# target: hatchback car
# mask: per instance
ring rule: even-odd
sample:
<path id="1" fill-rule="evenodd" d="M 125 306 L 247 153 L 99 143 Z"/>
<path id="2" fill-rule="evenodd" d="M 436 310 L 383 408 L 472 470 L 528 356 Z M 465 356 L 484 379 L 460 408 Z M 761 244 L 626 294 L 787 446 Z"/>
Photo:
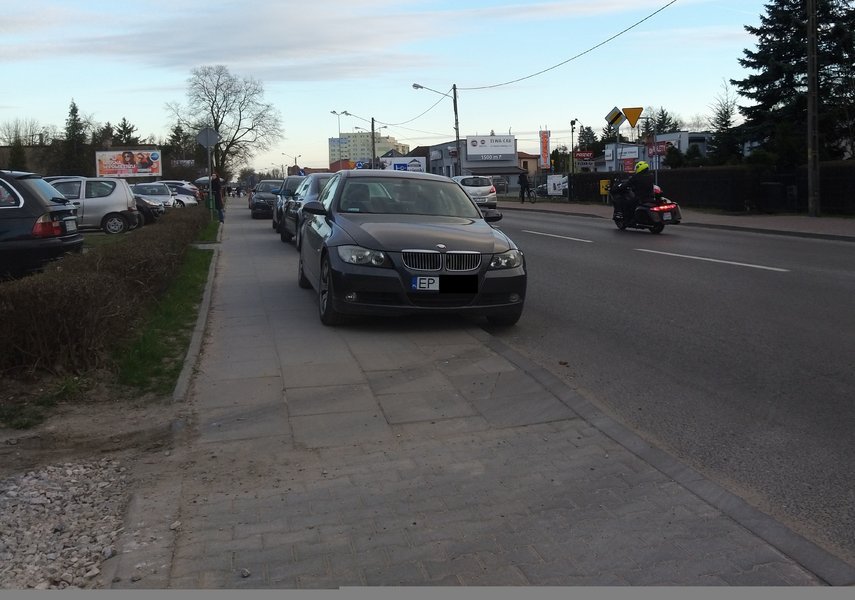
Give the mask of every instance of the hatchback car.
<path id="1" fill-rule="evenodd" d="M 0 275 L 17 275 L 41 269 L 47 262 L 57 259 L 70 252 L 81 252 L 85 238 L 79 233 L 75 206 L 49 183 L 36 174 L 12 171 L 0 171 Z"/>
<path id="2" fill-rule="evenodd" d="M 161 203 L 165 210 L 167 210 L 176 206 L 175 199 L 176 195 L 167 184 L 159 182 L 151 182 L 149 183 L 139 183 L 131 186 L 133 193 L 144 198 Z"/>
<path id="3" fill-rule="evenodd" d="M 51 185 L 75 205 L 77 209 L 78 225 L 82 228 L 99 228 L 109 234 L 123 233 L 137 226 L 139 222 L 139 216 L 133 191 L 125 180 L 119 178 L 103 177 L 70 177 L 50 180 Z"/>
<path id="4" fill-rule="evenodd" d="M 492 181 L 489 177 L 470 175 L 464 176 L 456 176 L 451 179 L 457 182 L 476 203 L 479 207 L 490 208 L 496 208 L 497 202 L 497 193 Z"/>
<path id="5" fill-rule="evenodd" d="M 481 211 L 459 185 L 446 177 L 423 173 L 396 171 L 352 170 L 337 173 L 326 185 L 318 201 L 303 204 L 305 221 L 298 265 L 298 285 L 316 290 L 320 320 L 327 325 L 339 324 L 348 315 L 435 313 L 459 313 L 483 315 L 494 325 L 516 324 L 522 313 L 527 281 L 524 256 L 507 235 L 490 224 L 502 218 L 496 210 Z"/>
<path id="6" fill-rule="evenodd" d="M 302 206 L 306 203 L 317 200 L 325 185 L 332 177 L 333 173 L 312 173 L 304 179 L 291 197 L 285 200 L 282 210 L 283 214 L 278 229 L 281 241 L 286 242 L 294 239 L 296 249 L 299 250 L 301 242 L 301 234 L 300 229 L 303 222 Z"/>
<path id="7" fill-rule="evenodd" d="M 278 190 L 282 187 L 283 180 L 261 180 L 253 189 L 250 202 L 251 218 L 256 218 L 260 216 L 270 218 L 272 217 Z"/>
<path id="8" fill-rule="evenodd" d="M 293 175 L 285 178 L 279 190 L 277 190 L 275 203 L 273 208 L 272 219 L 273 221 L 272 226 L 275 231 L 280 232 L 279 225 L 282 219 L 284 206 L 287 201 L 294 196 L 295 193 L 307 176 Z"/>

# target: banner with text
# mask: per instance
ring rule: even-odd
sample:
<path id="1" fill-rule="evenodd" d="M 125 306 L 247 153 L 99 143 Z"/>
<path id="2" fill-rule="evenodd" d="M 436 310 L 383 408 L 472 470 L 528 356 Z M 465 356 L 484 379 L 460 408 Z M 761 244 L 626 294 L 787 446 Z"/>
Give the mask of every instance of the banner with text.
<path id="1" fill-rule="evenodd" d="M 514 160 L 516 157 L 516 141 L 514 136 L 466 136 L 467 159 L 470 161 L 483 161 Z"/>

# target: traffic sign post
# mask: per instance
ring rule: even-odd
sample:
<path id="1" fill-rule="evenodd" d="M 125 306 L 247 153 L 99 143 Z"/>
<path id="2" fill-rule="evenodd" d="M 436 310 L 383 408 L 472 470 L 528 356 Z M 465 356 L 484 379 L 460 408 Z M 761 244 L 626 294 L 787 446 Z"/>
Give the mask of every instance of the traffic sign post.
<path id="1" fill-rule="evenodd" d="M 616 133 L 614 155 L 614 170 L 617 174 L 617 168 L 619 141 L 619 133 L 620 125 L 627 119 L 623 112 L 616 106 L 606 115 L 605 119 L 610 127 L 615 127 Z"/>
<path id="2" fill-rule="evenodd" d="M 213 217 L 214 206 L 212 186 L 211 183 L 212 168 L 211 161 L 211 148 L 215 146 L 219 141 L 220 137 L 217 131 L 210 127 L 205 127 L 196 135 L 196 141 L 201 145 L 207 149 L 208 173 L 208 206 Z"/>

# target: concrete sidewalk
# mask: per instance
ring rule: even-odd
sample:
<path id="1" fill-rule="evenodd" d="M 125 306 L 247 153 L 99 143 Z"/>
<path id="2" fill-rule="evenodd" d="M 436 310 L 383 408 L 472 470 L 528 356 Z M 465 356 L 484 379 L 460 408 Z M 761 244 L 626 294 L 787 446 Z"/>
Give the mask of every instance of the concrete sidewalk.
<path id="1" fill-rule="evenodd" d="M 795 586 L 855 584 L 855 569 L 645 442 L 591 405 L 547 370 L 525 358 L 465 319 L 368 320 L 335 329 L 321 326 L 313 293 L 296 285 L 297 253 L 272 233 L 269 220 L 252 220 L 240 200 L 231 200 L 214 277 L 206 335 L 187 400 L 194 416 L 191 425 L 177 433 L 173 451 L 142 466 L 138 476 L 145 481 L 132 498 L 121 553 L 104 568 L 115 588 L 337 588 L 341 586 L 423 586 L 740 585 Z"/>

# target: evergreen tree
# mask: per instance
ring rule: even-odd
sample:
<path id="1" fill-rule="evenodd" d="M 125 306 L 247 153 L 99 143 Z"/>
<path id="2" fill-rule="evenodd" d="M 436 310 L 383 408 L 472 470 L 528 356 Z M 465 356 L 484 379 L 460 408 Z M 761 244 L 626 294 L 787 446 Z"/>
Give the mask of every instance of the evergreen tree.
<path id="1" fill-rule="evenodd" d="M 723 92 L 716 99 L 712 106 L 713 114 L 709 122 L 713 134 L 708 149 L 708 158 L 713 165 L 736 164 L 740 162 L 742 157 L 741 132 L 735 125 L 735 120 L 737 109 L 737 98 L 731 93 L 727 83 L 723 83 Z"/>
<path id="2" fill-rule="evenodd" d="M 137 131 L 137 128 L 129 123 L 126 118 L 123 117 L 120 123 L 116 127 L 116 128 L 113 140 L 115 144 L 123 146 L 135 146 L 141 144 L 139 136 L 133 134 Z"/>
<path id="3" fill-rule="evenodd" d="M 26 153 L 23 142 L 20 136 L 16 136 L 10 148 L 9 162 L 8 167 L 10 170 L 21 171 L 28 171 Z"/>
<path id="4" fill-rule="evenodd" d="M 578 134 L 578 138 L 576 141 L 576 149 L 583 150 L 591 150 L 591 148 L 597 141 L 596 135 L 592 127 L 588 126 L 580 126 Z"/>
<path id="5" fill-rule="evenodd" d="M 77 105 L 72 98 L 66 122 L 65 135 L 59 147 L 60 153 L 59 168 L 59 174 L 89 176 L 94 175 L 94 154 L 91 147 L 87 142 L 87 127 L 80 115 Z"/>
<path id="6" fill-rule="evenodd" d="M 756 49 L 744 51 L 739 65 L 754 72 L 740 80 L 731 80 L 739 94 L 754 103 L 739 109 L 745 118 L 747 133 L 771 155 L 777 157 L 779 168 L 791 168 L 806 161 L 807 21 L 806 4 L 801 0 L 770 0 L 758 26 L 745 26 L 746 31 L 757 38 Z M 847 0 L 817 0 L 817 24 L 820 157 L 824 159 L 841 157 L 845 143 L 851 144 L 853 116 L 850 108 L 855 100 L 853 65 L 855 61 L 855 10 Z"/>

